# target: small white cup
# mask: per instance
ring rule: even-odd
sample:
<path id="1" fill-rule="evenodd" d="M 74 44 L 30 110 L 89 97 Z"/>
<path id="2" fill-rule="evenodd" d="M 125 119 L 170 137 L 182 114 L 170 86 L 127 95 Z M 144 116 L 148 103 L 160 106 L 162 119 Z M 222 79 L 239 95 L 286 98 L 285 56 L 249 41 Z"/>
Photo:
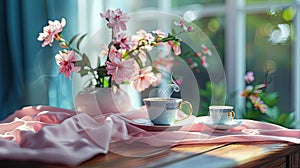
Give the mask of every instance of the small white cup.
<path id="1" fill-rule="evenodd" d="M 210 118 L 213 124 L 225 125 L 228 124 L 233 121 L 235 114 L 233 110 L 233 106 L 209 106 L 209 110 Z"/>
<path id="2" fill-rule="evenodd" d="M 149 117 L 149 118 L 153 124 L 158 125 L 173 125 L 176 121 L 181 121 L 187 118 L 191 115 L 193 111 L 191 103 L 187 101 L 182 101 L 182 99 L 176 98 L 161 98 L 157 97 L 155 98 L 149 98 L 143 99 L 144 102 L 146 106 Z M 182 118 L 177 118 L 177 114 L 179 110 L 182 106 L 183 104 L 187 104 L 189 108 L 189 113 L 186 117 Z"/>

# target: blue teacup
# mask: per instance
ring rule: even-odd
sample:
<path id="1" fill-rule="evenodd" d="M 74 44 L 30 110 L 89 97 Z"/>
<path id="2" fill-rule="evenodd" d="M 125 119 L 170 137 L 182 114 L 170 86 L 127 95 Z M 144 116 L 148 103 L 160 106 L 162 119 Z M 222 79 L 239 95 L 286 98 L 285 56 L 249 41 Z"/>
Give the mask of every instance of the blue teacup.
<path id="1" fill-rule="evenodd" d="M 154 125 L 172 125 L 176 122 L 183 120 L 189 117 L 192 113 L 193 112 L 191 103 L 187 101 L 182 101 L 182 99 L 176 98 L 162 98 L 157 97 L 153 98 L 149 98 L 143 99 L 144 102 L 146 106 L 149 117 L 149 118 Z M 187 116 L 183 118 L 178 118 L 178 114 L 179 109 L 181 109 L 183 104 L 187 104 L 189 108 L 189 112 Z"/>

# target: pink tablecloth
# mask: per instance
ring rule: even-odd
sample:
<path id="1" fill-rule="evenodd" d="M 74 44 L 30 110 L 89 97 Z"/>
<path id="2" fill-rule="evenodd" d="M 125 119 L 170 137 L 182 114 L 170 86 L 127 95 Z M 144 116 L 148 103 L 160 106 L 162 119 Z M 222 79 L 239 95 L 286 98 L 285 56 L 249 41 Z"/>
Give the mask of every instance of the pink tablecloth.
<path id="1" fill-rule="evenodd" d="M 243 124 L 233 129 L 224 131 L 215 130 L 199 123 L 197 117 L 192 117 L 192 124 L 184 125 L 180 130 L 174 131 L 152 132 L 145 131 L 126 122 L 115 114 L 103 116 L 91 117 L 84 113 L 79 113 L 75 111 L 46 106 L 35 106 L 31 107 L 27 107 L 17 111 L 6 119 L 0 123 L 0 159 L 42 161 L 42 162 L 62 164 L 72 166 L 76 166 L 98 154 L 103 153 L 107 153 L 109 150 L 115 152 L 122 152 L 120 148 L 109 144 L 122 141 L 126 144 L 134 144 L 136 141 L 149 146 L 157 147 L 172 146 L 178 144 L 208 143 L 245 142 L 250 141 L 278 141 L 295 143 L 300 144 L 300 130 L 296 130 L 288 129 L 272 124 L 249 120 L 241 120 Z M 133 119 L 145 117 L 146 114 L 144 106 L 140 109 L 122 114 L 129 118 Z"/>

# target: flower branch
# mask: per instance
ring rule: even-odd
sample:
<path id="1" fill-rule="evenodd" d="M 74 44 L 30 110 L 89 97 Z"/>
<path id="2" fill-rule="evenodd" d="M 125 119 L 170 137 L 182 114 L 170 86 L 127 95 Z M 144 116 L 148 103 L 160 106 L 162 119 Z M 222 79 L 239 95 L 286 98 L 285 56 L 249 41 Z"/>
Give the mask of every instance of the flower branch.
<path id="1" fill-rule="evenodd" d="M 98 58 L 97 67 L 93 68 L 89 60 L 88 56 L 80 51 L 80 44 L 86 36 L 86 34 L 78 34 L 74 36 L 68 41 L 63 37 L 62 32 L 66 24 L 66 20 L 62 17 L 61 21 L 56 20 L 48 22 L 48 25 L 43 28 L 43 32 L 39 34 L 38 40 L 43 42 L 41 47 L 52 46 L 53 41 L 58 41 L 63 49 L 55 56 L 59 69 L 59 74 L 64 74 L 66 77 L 71 79 L 71 74 L 74 72 L 78 72 L 81 76 L 92 75 L 94 80 L 93 86 L 97 87 L 111 87 L 112 82 L 118 84 L 129 81 L 137 91 L 142 91 L 151 86 L 156 86 L 160 83 L 162 76 L 158 68 L 159 61 L 152 60 L 150 52 L 154 47 L 166 46 L 171 54 L 172 51 L 178 57 L 181 53 L 180 43 L 183 41 L 177 36 L 183 33 L 192 32 L 194 27 L 190 26 L 186 26 L 182 18 L 180 18 L 179 22 L 174 22 L 174 25 L 180 28 L 179 34 L 172 30 L 172 34 L 163 32 L 159 30 L 148 32 L 144 30 L 139 30 L 133 35 L 127 35 L 125 31 L 127 30 L 127 22 L 129 21 L 130 17 L 119 9 L 113 10 L 108 9 L 105 13 L 100 13 L 100 17 L 107 21 L 107 26 L 111 31 L 111 41 L 103 50 Z M 206 57 L 211 55 L 210 50 L 202 46 L 202 50 L 194 60 L 198 59 L 200 64 L 207 68 Z M 106 56 L 106 61 L 101 65 L 100 58 L 101 56 Z M 77 41 L 76 47 L 71 46 Z M 76 58 L 76 54 L 81 58 Z"/>

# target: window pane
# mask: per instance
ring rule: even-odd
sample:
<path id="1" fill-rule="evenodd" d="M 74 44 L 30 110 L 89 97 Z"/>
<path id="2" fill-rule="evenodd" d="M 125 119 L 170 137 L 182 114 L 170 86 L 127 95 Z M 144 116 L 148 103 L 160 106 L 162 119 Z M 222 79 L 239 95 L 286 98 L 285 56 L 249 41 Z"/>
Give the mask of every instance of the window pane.
<path id="1" fill-rule="evenodd" d="M 265 81 L 265 73 L 268 68 L 271 72 L 270 77 L 271 83 L 268 85 L 267 92 L 277 92 L 279 95 L 279 106 L 281 112 L 289 112 L 292 110 L 291 97 L 291 75 L 292 53 L 293 31 L 293 26 L 292 22 L 293 16 L 289 11 L 292 8 L 286 8 L 288 9 L 278 10 L 273 13 L 249 14 L 246 18 L 246 41 L 246 53 L 247 71 L 251 70 L 255 72 L 256 82 L 261 82 Z"/>

